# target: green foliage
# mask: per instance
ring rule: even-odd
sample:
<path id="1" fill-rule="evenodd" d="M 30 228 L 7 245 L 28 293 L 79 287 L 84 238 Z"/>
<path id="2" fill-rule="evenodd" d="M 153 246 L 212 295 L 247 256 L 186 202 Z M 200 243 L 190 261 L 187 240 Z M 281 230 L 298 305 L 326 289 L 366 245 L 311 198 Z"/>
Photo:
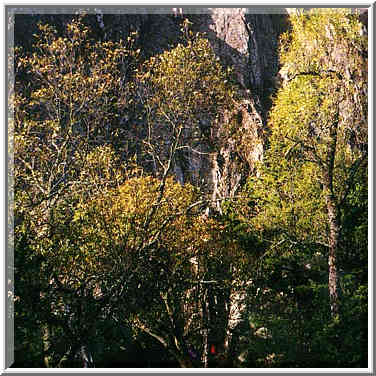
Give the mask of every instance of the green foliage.
<path id="1" fill-rule="evenodd" d="M 85 138 L 89 138 L 91 143 L 100 144 L 108 140 L 108 136 L 119 122 L 119 112 L 124 110 L 127 105 L 126 84 L 135 65 L 138 53 L 132 48 L 133 42 L 132 38 L 128 38 L 128 42 L 94 42 L 88 38 L 88 29 L 79 21 L 74 21 L 67 25 L 66 34 L 62 37 L 58 37 L 55 30 L 51 27 L 46 25 L 40 25 L 40 33 L 36 41 L 37 51 L 28 57 L 26 54 L 16 57 L 18 73 L 27 73 L 27 82 L 32 82 L 28 89 L 23 81 L 16 81 L 16 92 L 20 94 L 17 107 L 16 117 L 29 122 L 34 122 L 36 126 L 44 126 L 53 131 L 56 136 L 66 133 Z"/>
<path id="2" fill-rule="evenodd" d="M 358 280 L 362 283 L 366 284 L 368 279 L 368 184 L 368 176 L 366 168 L 361 168 L 354 177 L 354 183 L 345 202 L 341 213 L 343 226 L 341 234 L 341 252 L 339 256 L 341 263 L 347 271 L 351 270 L 352 273 L 356 273 Z"/>
<path id="3" fill-rule="evenodd" d="M 36 308 L 39 300 L 39 291 L 38 286 L 43 275 L 40 274 L 43 260 L 34 253 L 28 246 L 27 238 L 24 236 L 18 238 L 14 246 L 15 282 L 15 296 L 14 309 L 15 315 L 14 320 L 15 334 L 15 352 L 16 364 L 22 367 L 43 367 L 42 358 L 43 350 L 39 325 L 40 313 Z"/>
<path id="4" fill-rule="evenodd" d="M 340 315 L 333 320 L 330 315 L 327 282 L 326 262 L 317 251 L 310 259 L 310 250 L 304 249 L 290 253 L 281 251 L 287 246 L 281 245 L 277 251 L 267 253 L 257 267 L 253 284 L 249 291 L 249 322 L 254 331 L 249 340 L 250 346 L 245 367 L 307 367 L 311 368 L 330 367 L 367 367 L 367 287 L 360 282 L 356 273 L 340 275 L 341 297 L 342 302 Z M 259 336 L 260 328 L 267 328 L 268 337 Z"/>
<path id="5" fill-rule="evenodd" d="M 335 174 L 334 179 L 334 194 L 340 201 L 345 194 L 347 179 L 352 177 L 353 165 L 364 156 L 364 149 L 351 144 L 350 138 L 352 134 L 357 133 L 355 125 L 342 113 L 348 110 L 341 108 L 345 94 L 341 92 L 342 83 L 335 77 L 320 77 L 310 75 L 297 77 L 279 91 L 270 119 L 273 131 L 270 141 L 271 145 L 269 155 L 283 157 L 281 169 L 287 170 L 291 168 L 302 168 L 311 170 L 311 175 L 308 179 L 314 181 L 322 181 L 325 168 L 330 168 L 325 165 L 329 157 L 329 146 L 333 139 L 333 126 L 339 120 L 339 126 L 335 134 L 336 150 L 334 165 Z M 358 136 L 362 138 L 366 130 L 366 123 L 363 123 L 362 128 Z M 337 121 L 338 112 L 340 113 Z M 299 195 L 304 192 L 298 192 Z"/>
<path id="6" fill-rule="evenodd" d="M 303 59 L 299 54 L 310 57 L 307 61 L 313 56 L 327 56 L 329 46 L 323 38 L 327 26 L 340 23 L 347 31 L 346 40 L 353 40 L 358 30 L 354 18 L 343 11 L 335 12 L 311 12 L 292 16 L 292 28 L 288 48 L 283 50 L 282 56 L 294 76 L 278 91 L 269 120 L 272 133 L 259 179 L 250 180 L 248 184 L 249 199 L 253 202 L 252 225 L 257 229 L 273 236 L 287 233 L 292 239 L 305 243 L 318 243 L 327 244 L 328 228 L 326 201 L 328 194 L 333 195 L 339 208 L 343 205 L 354 186 L 364 186 L 362 178 L 358 182 L 359 172 L 366 168 L 366 155 L 367 131 L 365 103 L 367 98 L 358 92 L 358 85 L 365 86 L 367 81 L 353 81 L 344 77 L 342 79 L 321 64 L 316 67 L 302 65 Z M 329 36 L 335 45 L 343 42 L 339 35 Z M 332 176 L 332 187 L 328 187 L 327 180 L 328 175 Z M 315 49 L 308 49 L 309 44 L 315 44 Z M 332 13 L 334 14 L 332 21 L 328 21 Z M 352 32 L 348 29 L 353 24 Z M 358 98 L 353 97 L 357 91 Z M 356 69 L 350 65 L 348 69 Z"/>
<path id="7" fill-rule="evenodd" d="M 290 16 L 292 31 L 283 35 L 281 42 L 281 60 L 284 65 L 282 70 L 289 80 L 300 75 L 313 75 L 321 78 L 325 81 L 325 77 L 333 79 L 337 77 L 338 81 L 334 83 L 335 87 L 331 89 L 336 91 L 332 98 L 327 98 L 328 102 L 339 100 L 342 120 L 344 124 L 344 137 L 351 138 L 351 143 L 353 147 L 367 144 L 367 87 L 368 83 L 367 76 L 367 36 L 362 33 L 362 26 L 357 13 L 350 9 L 314 9 L 310 11 L 296 14 Z M 326 89 L 330 89 L 330 82 L 324 83 L 320 86 L 328 85 Z M 310 106 L 303 101 L 302 105 L 307 105 L 308 113 Z M 282 97 L 279 92 L 278 97 Z"/>
<path id="8" fill-rule="evenodd" d="M 327 9 L 314 9 L 304 12 L 299 12 L 290 15 L 289 20 L 291 24 L 292 32 L 287 32 L 281 36 L 281 59 L 282 63 L 287 65 L 288 72 L 292 73 L 308 71 L 319 72 L 333 70 L 345 73 L 346 70 L 359 77 L 363 77 L 366 71 L 363 56 L 362 56 L 367 49 L 367 37 L 361 34 L 362 29 L 362 25 L 356 12 L 349 8 L 341 9 L 339 8 Z"/>
<path id="9" fill-rule="evenodd" d="M 366 313 L 367 309 L 365 286 L 367 270 L 367 116 L 365 39 L 359 34 L 360 24 L 355 16 L 344 10 L 300 13 L 291 16 L 292 31 L 283 37 L 281 51 L 287 78 L 284 84 L 277 93 L 269 119 L 271 134 L 263 163 L 259 168 L 260 177 L 249 179 L 239 213 L 242 220 L 248 222 L 259 236 L 265 251 L 256 264 L 254 284 L 250 289 L 251 323 L 256 330 L 261 327 L 267 328 L 270 336 L 265 338 L 253 337 L 247 363 L 256 366 L 290 366 L 315 367 L 365 366 Z M 338 316 L 331 318 L 329 308 L 327 259 L 334 221 L 327 202 L 332 203 L 337 211 L 340 234 L 340 245 L 336 250 L 340 268 L 346 274 L 339 273 L 339 287 L 342 306 Z M 356 323 L 350 326 L 351 314 Z M 359 303 L 357 312 L 355 300 Z"/>

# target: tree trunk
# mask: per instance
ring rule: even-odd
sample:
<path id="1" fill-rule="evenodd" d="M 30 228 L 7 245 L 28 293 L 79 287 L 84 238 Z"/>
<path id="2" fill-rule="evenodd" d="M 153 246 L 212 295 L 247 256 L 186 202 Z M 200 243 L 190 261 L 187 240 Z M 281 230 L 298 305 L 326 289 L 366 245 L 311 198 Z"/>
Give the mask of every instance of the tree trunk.
<path id="1" fill-rule="evenodd" d="M 335 164 L 337 140 L 337 133 L 339 121 L 339 112 L 337 112 L 335 120 L 330 129 L 330 141 L 328 145 L 327 164 L 323 172 L 324 179 L 323 183 L 326 195 L 326 200 L 329 230 L 329 253 L 328 257 L 329 273 L 328 285 L 329 287 L 330 305 L 332 317 L 335 317 L 338 313 L 339 309 L 338 286 L 337 263 L 337 258 L 339 239 L 339 233 L 340 229 L 338 208 L 333 186 L 333 180 Z"/>
<path id="2" fill-rule="evenodd" d="M 204 368 L 208 368 L 208 362 L 209 346 L 208 339 L 209 335 L 208 330 L 209 317 L 208 316 L 209 313 L 208 310 L 207 291 L 206 288 L 201 301 L 201 324 L 202 328 L 201 331 L 203 348 L 201 358 L 202 363 Z"/>
<path id="3" fill-rule="evenodd" d="M 242 323 L 244 319 L 244 315 L 246 310 L 246 305 L 245 300 L 247 296 L 246 292 L 246 288 L 249 282 L 245 282 L 242 287 L 233 287 L 229 295 L 228 304 L 228 313 L 227 326 L 225 335 L 224 340 L 224 357 L 223 362 L 228 365 L 234 364 L 236 356 L 237 350 L 237 345 L 239 341 L 239 331 L 235 329 L 238 328 Z"/>
<path id="4" fill-rule="evenodd" d="M 328 258 L 329 272 L 329 277 L 328 284 L 329 288 L 330 304 L 332 317 L 334 317 L 338 314 L 339 308 L 338 285 L 337 258 L 339 238 L 339 228 L 340 230 L 338 215 L 338 210 L 336 204 L 330 194 L 327 198 L 327 207 L 329 226 L 329 254 Z"/>

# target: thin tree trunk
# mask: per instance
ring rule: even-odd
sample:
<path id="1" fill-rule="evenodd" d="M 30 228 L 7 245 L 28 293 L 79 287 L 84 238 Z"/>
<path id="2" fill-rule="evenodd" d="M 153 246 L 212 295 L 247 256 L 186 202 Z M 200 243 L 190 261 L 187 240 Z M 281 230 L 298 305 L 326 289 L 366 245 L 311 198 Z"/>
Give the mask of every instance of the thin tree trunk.
<path id="1" fill-rule="evenodd" d="M 201 311 L 202 317 L 201 315 L 202 323 L 202 332 L 203 348 L 201 360 L 204 368 L 208 368 L 208 355 L 209 351 L 208 334 L 209 336 L 208 329 L 208 324 L 209 320 L 208 313 L 207 290 L 205 288 L 205 294 L 204 292 L 203 298 L 201 302 L 202 312 Z"/>
<path id="2" fill-rule="evenodd" d="M 327 206 L 329 225 L 329 254 L 328 258 L 329 272 L 329 279 L 328 283 L 329 287 L 330 304 L 332 317 L 334 317 L 338 314 L 339 310 L 338 282 L 337 259 L 338 248 L 339 238 L 339 229 L 340 229 L 338 217 L 338 210 L 336 205 L 333 201 L 332 197 L 327 197 Z"/>
<path id="3" fill-rule="evenodd" d="M 328 285 L 329 287 L 330 305 L 332 317 L 334 317 L 338 314 L 339 310 L 338 283 L 337 262 L 337 258 L 340 228 L 338 208 L 333 186 L 333 180 L 335 164 L 337 140 L 337 133 L 339 121 L 339 114 L 337 113 L 336 118 L 330 129 L 330 141 L 328 146 L 327 165 L 323 175 L 323 183 L 326 195 L 326 200 L 329 230 L 329 253 L 328 257 L 329 273 Z"/>

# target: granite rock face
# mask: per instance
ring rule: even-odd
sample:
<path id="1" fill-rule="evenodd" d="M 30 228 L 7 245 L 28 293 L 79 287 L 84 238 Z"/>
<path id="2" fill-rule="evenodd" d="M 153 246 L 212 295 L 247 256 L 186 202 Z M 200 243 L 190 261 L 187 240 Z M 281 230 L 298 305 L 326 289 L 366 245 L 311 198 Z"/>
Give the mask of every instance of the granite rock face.
<path id="1" fill-rule="evenodd" d="M 243 8 L 208 8 L 205 14 L 193 16 L 193 28 L 204 33 L 211 42 L 214 50 L 224 66 L 233 66 L 239 82 L 243 88 L 248 89 L 260 96 L 264 96 L 267 89 L 272 85 L 274 77 L 277 73 L 279 68 L 278 49 L 278 42 L 279 34 L 287 29 L 287 19 L 286 12 L 281 8 L 280 14 L 254 14 L 251 9 Z"/>
<path id="2" fill-rule="evenodd" d="M 202 161 L 197 165 L 202 165 L 206 172 L 206 178 L 216 209 L 220 210 L 219 200 L 225 197 L 233 197 L 250 172 L 256 173 L 255 164 L 263 158 L 264 133 L 266 125 L 266 115 L 270 105 L 270 96 L 274 87 L 274 78 L 277 74 L 279 69 L 278 50 L 278 38 L 280 33 L 286 29 L 286 17 L 282 9 L 280 14 L 253 14 L 246 8 L 215 8 L 206 10 L 205 14 L 190 16 L 194 30 L 204 33 L 209 40 L 215 52 L 224 67 L 229 66 L 233 68 L 237 81 L 241 87 L 242 99 L 235 105 L 234 114 L 224 114 L 223 128 L 233 116 L 239 117 L 238 123 L 240 138 L 233 138 L 227 134 L 227 139 L 209 161 Z"/>

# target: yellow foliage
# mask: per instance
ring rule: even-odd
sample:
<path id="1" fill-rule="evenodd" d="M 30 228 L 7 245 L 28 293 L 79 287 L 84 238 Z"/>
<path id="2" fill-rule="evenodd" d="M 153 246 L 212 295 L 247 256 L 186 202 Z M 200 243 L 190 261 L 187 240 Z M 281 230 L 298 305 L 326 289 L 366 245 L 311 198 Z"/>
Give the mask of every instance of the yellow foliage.
<path id="1" fill-rule="evenodd" d="M 226 240 L 223 226 L 212 219 L 205 218 L 199 215 L 198 195 L 196 189 L 190 185 L 182 186 L 169 177 L 166 182 L 163 197 L 159 200 L 162 181 L 157 179 L 148 176 L 131 178 L 118 188 L 109 190 L 78 205 L 72 225 L 73 242 L 69 249 L 62 247 L 58 256 L 65 260 L 65 265 L 71 270 L 110 270 L 120 263 L 125 270 L 136 262 L 138 257 L 146 257 L 151 248 L 155 249 L 157 253 L 163 251 L 165 260 L 173 270 L 180 267 L 182 263 L 189 267 L 189 260 L 194 257 L 219 258 L 224 262 L 225 258 L 235 260 L 239 251 L 237 244 L 232 240 Z M 155 205 L 156 210 L 152 212 Z M 76 256 L 71 258 L 71 254 Z"/>

